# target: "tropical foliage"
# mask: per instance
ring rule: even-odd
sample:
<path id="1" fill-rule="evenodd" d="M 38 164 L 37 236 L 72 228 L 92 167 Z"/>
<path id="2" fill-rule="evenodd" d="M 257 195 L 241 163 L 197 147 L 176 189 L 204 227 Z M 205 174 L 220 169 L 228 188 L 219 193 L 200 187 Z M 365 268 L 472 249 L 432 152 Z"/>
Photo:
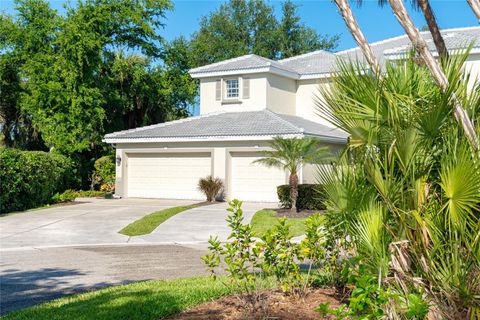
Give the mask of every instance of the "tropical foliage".
<path id="1" fill-rule="evenodd" d="M 222 190 L 224 187 L 223 181 L 219 178 L 214 177 L 210 175 L 204 178 L 199 179 L 198 185 L 198 189 L 203 193 L 204 193 L 207 198 L 208 203 L 209 202 L 213 202 Z"/>
<path id="2" fill-rule="evenodd" d="M 266 166 L 279 168 L 285 171 L 289 172 L 289 179 L 291 207 L 292 212 L 297 212 L 298 182 L 298 173 L 301 167 L 305 164 L 318 164 L 328 160 L 329 158 L 329 152 L 327 147 L 323 146 L 319 146 L 320 141 L 315 138 L 310 138 L 296 139 L 294 138 L 286 139 L 279 137 L 275 137 L 271 143 L 271 147 L 273 151 L 264 151 L 264 157 L 253 162 L 261 164 Z"/>
<path id="3" fill-rule="evenodd" d="M 360 65 L 344 64 L 330 91 L 322 91 L 325 101 L 318 100 L 319 108 L 331 122 L 351 135 L 347 150 L 334 170 L 320 170 L 321 178 L 325 184 L 326 202 L 328 213 L 327 225 L 338 241 L 360 258 L 356 269 L 375 278 L 377 291 L 375 296 L 384 298 L 375 301 L 376 308 L 350 309 L 376 317 L 407 318 L 409 313 L 416 311 L 433 319 L 473 319 L 479 315 L 480 295 L 480 177 L 479 156 L 454 118 L 451 95 L 456 95 L 479 130 L 480 110 L 480 92 L 476 83 L 468 85 L 469 78 L 462 66 L 467 54 L 453 57 L 442 62 L 450 85 L 446 93 L 438 86 L 426 67 L 415 63 L 414 59 L 407 59 L 404 64 L 387 64 L 384 75 L 380 77 L 367 73 Z M 368 279 L 358 278 L 352 283 L 361 288 Z M 354 290 L 352 296 L 359 292 Z"/>

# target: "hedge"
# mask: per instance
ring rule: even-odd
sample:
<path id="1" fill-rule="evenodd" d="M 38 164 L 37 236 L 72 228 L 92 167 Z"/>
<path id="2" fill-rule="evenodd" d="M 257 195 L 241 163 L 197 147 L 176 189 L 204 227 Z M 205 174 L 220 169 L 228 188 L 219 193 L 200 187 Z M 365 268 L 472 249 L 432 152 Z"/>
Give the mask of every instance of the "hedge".
<path id="1" fill-rule="evenodd" d="M 69 158 L 56 154 L 37 151 L 22 151 L 10 148 L 0 149 L 0 213 L 5 213 L 13 211 L 20 211 L 36 207 L 50 203 L 52 200 L 52 196 L 58 192 L 62 192 L 78 183 L 76 176 L 76 171 L 72 162 Z"/>
<path id="2" fill-rule="evenodd" d="M 297 210 L 325 210 L 326 208 L 324 204 L 325 197 L 323 193 L 323 189 L 321 185 L 315 184 L 299 184 L 298 187 Z M 290 185 L 282 185 L 277 187 L 277 193 L 280 203 L 283 208 L 291 208 L 290 193 Z"/>

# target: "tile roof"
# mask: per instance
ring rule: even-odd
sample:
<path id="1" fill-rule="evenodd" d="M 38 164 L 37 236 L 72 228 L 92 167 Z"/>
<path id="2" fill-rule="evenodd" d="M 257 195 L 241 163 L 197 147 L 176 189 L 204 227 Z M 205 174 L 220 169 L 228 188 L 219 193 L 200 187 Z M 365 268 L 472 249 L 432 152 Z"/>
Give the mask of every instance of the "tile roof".
<path id="1" fill-rule="evenodd" d="M 337 59 L 355 60 L 364 61 L 363 55 L 358 47 L 351 49 L 345 50 L 334 53 L 320 50 L 290 58 L 276 61 L 253 55 L 248 55 L 193 69 L 190 72 L 193 76 L 198 75 L 204 76 L 210 73 L 226 72 L 258 69 L 272 67 L 295 74 L 299 78 L 303 76 L 327 74 L 337 71 Z M 412 49 L 410 39 L 405 35 L 370 43 L 373 51 L 382 66 L 388 59 L 393 59 L 399 56 L 403 56 Z M 480 48 L 480 27 L 466 27 L 468 28 L 445 29 L 441 31 L 443 35 L 448 50 L 453 51 L 465 48 L 473 42 L 473 48 Z M 435 54 L 436 50 L 430 32 L 421 32 L 422 36 L 426 41 L 431 51 Z"/>
<path id="2" fill-rule="evenodd" d="M 132 142 L 143 139 L 153 140 L 158 139 L 183 140 L 203 138 L 220 138 L 228 140 L 229 137 L 240 137 L 263 136 L 267 138 L 274 136 L 287 136 L 291 135 L 298 136 L 316 136 L 331 141 L 346 142 L 347 134 L 337 129 L 327 127 L 321 124 L 295 116 L 280 115 L 269 110 L 265 109 L 260 111 L 234 112 L 229 112 L 213 113 L 139 128 L 112 133 L 105 136 L 105 141 L 109 143 L 114 143 L 120 140 L 127 140 Z"/>

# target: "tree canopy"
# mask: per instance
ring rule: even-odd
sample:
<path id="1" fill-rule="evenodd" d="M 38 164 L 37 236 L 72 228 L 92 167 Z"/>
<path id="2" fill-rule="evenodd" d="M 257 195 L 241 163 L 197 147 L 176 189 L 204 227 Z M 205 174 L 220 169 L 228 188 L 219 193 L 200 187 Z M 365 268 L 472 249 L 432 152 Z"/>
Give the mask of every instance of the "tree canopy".
<path id="1" fill-rule="evenodd" d="M 252 53 L 272 59 L 281 59 L 320 49 L 331 50 L 335 48 L 339 39 L 338 35 L 329 36 L 321 35 L 313 29 L 306 26 L 301 20 L 297 12 L 298 6 L 289 0 L 285 1 L 282 5 L 282 13 L 280 19 L 276 18 L 273 7 L 262 0 L 232 0 L 220 6 L 218 10 L 202 18 L 199 31 L 193 34 L 191 42 L 194 60 L 194 65 L 198 66 Z"/>

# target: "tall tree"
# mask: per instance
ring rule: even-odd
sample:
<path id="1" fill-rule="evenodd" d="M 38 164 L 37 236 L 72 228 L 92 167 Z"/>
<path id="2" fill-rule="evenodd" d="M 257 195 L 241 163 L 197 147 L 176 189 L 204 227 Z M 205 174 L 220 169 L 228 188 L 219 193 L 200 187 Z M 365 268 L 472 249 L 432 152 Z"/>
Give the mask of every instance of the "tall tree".
<path id="1" fill-rule="evenodd" d="M 444 91 L 448 92 L 449 88 L 449 82 L 439 63 L 434 58 L 432 54 L 429 50 L 426 41 L 421 36 L 418 30 L 414 24 L 406 9 L 402 0 L 389 0 L 389 2 L 394 14 L 406 32 L 415 49 L 424 61 L 440 88 Z M 454 114 L 457 120 L 461 125 L 473 149 L 479 151 L 479 141 L 473 124 L 468 114 L 461 104 L 460 100 L 456 97 L 455 92 L 451 92 L 450 96 L 454 110 Z"/>
<path id="2" fill-rule="evenodd" d="M 480 23 L 480 1 L 478 0 L 467 0 L 467 1 L 471 8 L 474 13 L 479 21 Z"/>
<path id="3" fill-rule="evenodd" d="M 121 47 L 127 50 L 137 50 L 151 57 L 158 57 L 162 51 L 161 40 L 156 30 L 161 25 L 165 13 L 171 6 L 167 0 L 159 1 L 138 1 L 90 0 L 80 1 L 73 7 L 66 8 L 66 14 L 62 16 L 50 8 L 46 1 L 38 0 L 19 0 L 16 7 L 18 14 L 14 19 L 2 15 L 0 38 L 5 39 L 6 51 L 17 56 L 21 64 L 21 75 L 25 80 L 25 90 L 21 98 L 21 109 L 30 115 L 33 123 L 40 132 L 47 146 L 66 154 L 70 154 L 91 149 L 93 144 L 100 143 L 104 130 L 103 126 L 106 117 L 105 106 L 105 95 L 99 85 L 101 81 L 101 70 L 106 58 Z"/>
<path id="4" fill-rule="evenodd" d="M 341 15 L 345 22 L 347 27 L 358 45 L 371 68 L 378 76 L 381 70 L 378 61 L 375 56 L 366 38 L 361 30 L 348 2 L 348 0 L 335 0 L 335 3 Z"/>
<path id="5" fill-rule="evenodd" d="M 319 49 L 323 49 L 328 50 L 333 49 L 333 45 L 338 40 L 338 36 L 334 36 L 329 38 L 323 37 L 317 33 L 314 29 L 308 27 L 303 23 L 302 23 L 297 11 L 299 6 L 290 0 L 286 0 L 282 5 L 282 15 L 278 29 L 278 34 L 280 41 L 279 53 L 282 59 L 294 56 Z"/>
<path id="6" fill-rule="evenodd" d="M 329 37 L 320 35 L 314 30 L 301 23 L 294 4 L 290 2 L 284 3 L 282 18 L 278 21 L 274 14 L 274 9 L 263 0 L 232 0 L 220 6 L 218 10 L 202 18 L 199 31 L 193 34 L 191 42 L 195 66 L 207 64 L 252 53 L 272 59 L 284 58 L 318 49 L 330 50 L 336 48 L 338 36 Z"/>

